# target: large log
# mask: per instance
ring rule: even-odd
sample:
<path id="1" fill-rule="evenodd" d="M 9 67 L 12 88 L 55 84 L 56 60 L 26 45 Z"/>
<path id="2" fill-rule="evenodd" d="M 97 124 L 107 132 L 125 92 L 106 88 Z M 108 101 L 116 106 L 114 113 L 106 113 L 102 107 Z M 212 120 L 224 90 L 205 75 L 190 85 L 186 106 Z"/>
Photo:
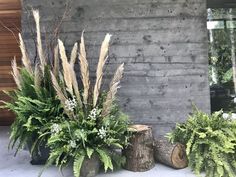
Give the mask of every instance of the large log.
<path id="1" fill-rule="evenodd" d="M 153 168 L 155 164 L 153 146 L 153 141 L 152 128 L 148 126 L 144 125 L 134 125 L 130 127 L 134 130 L 134 132 L 132 137 L 130 140 L 130 144 L 127 148 L 123 150 L 123 154 L 126 158 L 126 163 L 124 167 L 126 169 L 131 171 L 140 172 L 149 170 Z"/>
<path id="2" fill-rule="evenodd" d="M 185 146 L 179 143 L 173 143 L 175 144 L 170 143 L 167 139 L 161 138 L 163 139 L 159 139 L 155 140 L 154 147 L 154 156 L 156 161 L 163 164 L 167 165 L 176 169 L 181 169 L 187 167 L 188 163 Z"/>

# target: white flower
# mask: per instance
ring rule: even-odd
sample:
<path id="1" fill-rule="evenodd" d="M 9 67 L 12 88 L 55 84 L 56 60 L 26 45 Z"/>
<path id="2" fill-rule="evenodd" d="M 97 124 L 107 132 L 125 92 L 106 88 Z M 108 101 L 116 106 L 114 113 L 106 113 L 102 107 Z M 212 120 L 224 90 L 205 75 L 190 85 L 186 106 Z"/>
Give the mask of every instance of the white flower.
<path id="1" fill-rule="evenodd" d="M 74 96 L 73 99 L 67 99 L 65 102 L 65 108 L 70 111 L 73 111 L 76 106 L 77 106 L 77 103 Z"/>
<path id="2" fill-rule="evenodd" d="M 95 108 L 93 108 L 90 112 L 89 116 L 87 117 L 90 119 L 96 120 L 96 116 L 98 115 L 98 110 Z"/>
<path id="3" fill-rule="evenodd" d="M 51 132 L 55 134 L 59 133 L 62 129 L 63 128 L 59 127 L 61 126 L 55 123 L 51 126 Z"/>
<path id="4" fill-rule="evenodd" d="M 229 118 L 229 114 L 227 113 L 223 113 L 223 115 L 222 115 L 224 119 L 225 119 Z"/>
<path id="5" fill-rule="evenodd" d="M 231 118 L 234 119 L 236 119 L 236 113 L 232 113 L 232 114 Z"/>
<path id="6" fill-rule="evenodd" d="M 70 145 L 72 148 L 76 148 L 76 142 L 74 140 L 70 140 Z"/>
<path id="7" fill-rule="evenodd" d="M 103 126 L 100 130 L 99 128 L 98 135 L 101 139 L 104 139 L 106 136 L 107 131 Z"/>

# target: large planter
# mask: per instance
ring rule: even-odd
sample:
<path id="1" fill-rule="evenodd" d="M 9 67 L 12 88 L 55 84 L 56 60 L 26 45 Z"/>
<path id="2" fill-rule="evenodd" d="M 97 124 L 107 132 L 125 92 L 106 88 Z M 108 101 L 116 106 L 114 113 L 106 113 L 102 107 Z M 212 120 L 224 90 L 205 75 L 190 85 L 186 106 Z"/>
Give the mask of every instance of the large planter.
<path id="1" fill-rule="evenodd" d="M 35 151 L 31 154 L 31 159 L 33 159 L 29 162 L 33 165 L 41 165 L 45 164 L 48 159 L 50 152 L 50 150 L 47 146 L 46 148 L 46 143 L 44 142 L 39 146 L 35 147 Z M 33 145 L 33 141 L 29 140 L 27 143 L 29 151 L 31 151 L 31 149 Z"/>
<path id="2" fill-rule="evenodd" d="M 101 164 L 99 159 L 97 155 L 93 155 L 89 160 L 89 158 L 85 158 L 84 162 L 83 162 L 80 173 L 80 177 L 92 177 L 96 176 L 99 172 L 99 171 Z"/>

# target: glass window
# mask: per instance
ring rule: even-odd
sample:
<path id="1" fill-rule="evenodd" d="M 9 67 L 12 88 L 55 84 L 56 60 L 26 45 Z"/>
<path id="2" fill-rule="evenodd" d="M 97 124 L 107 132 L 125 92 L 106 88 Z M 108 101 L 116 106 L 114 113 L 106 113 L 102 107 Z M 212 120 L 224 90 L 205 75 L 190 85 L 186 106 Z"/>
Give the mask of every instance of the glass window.
<path id="1" fill-rule="evenodd" d="M 208 21 L 207 24 L 207 29 L 224 29 L 225 28 L 224 21 Z"/>

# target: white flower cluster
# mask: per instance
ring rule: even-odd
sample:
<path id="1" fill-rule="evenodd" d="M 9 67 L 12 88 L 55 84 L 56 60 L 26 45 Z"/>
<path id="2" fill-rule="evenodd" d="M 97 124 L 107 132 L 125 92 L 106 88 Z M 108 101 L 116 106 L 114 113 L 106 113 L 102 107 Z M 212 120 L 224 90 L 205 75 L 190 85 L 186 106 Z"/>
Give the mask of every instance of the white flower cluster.
<path id="1" fill-rule="evenodd" d="M 74 140 L 70 140 L 70 145 L 72 148 L 76 148 L 76 142 Z"/>
<path id="2" fill-rule="evenodd" d="M 61 126 L 55 123 L 51 126 L 51 133 L 56 134 L 58 133 L 63 129 L 60 127 Z"/>
<path id="3" fill-rule="evenodd" d="M 77 105 L 77 103 L 75 97 L 72 98 L 74 99 L 67 99 L 65 102 L 65 108 L 70 111 L 73 111 L 74 109 Z"/>
<path id="4" fill-rule="evenodd" d="M 107 131 L 103 126 L 100 130 L 99 128 L 98 135 L 101 139 L 107 138 L 106 137 L 106 135 Z"/>
<path id="5" fill-rule="evenodd" d="M 98 115 L 98 112 L 97 108 L 93 108 L 90 112 L 90 113 L 88 117 L 89 119 L 96 120 L 96 116 Z"/>

